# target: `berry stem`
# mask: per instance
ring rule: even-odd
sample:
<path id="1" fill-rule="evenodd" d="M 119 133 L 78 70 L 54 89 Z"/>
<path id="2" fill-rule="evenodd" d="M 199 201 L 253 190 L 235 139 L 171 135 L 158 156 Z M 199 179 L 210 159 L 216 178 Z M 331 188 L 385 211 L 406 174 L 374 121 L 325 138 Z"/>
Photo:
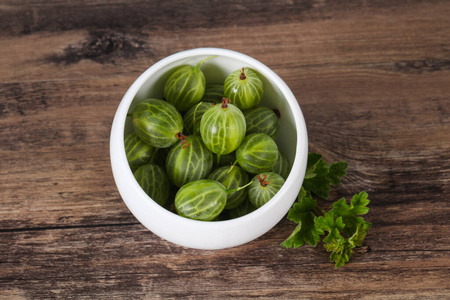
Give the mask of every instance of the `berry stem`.
<path id="1" fill-rule="evenodd" d="M 230 167 L 230 168 L 227 172 L 227 174 L 229 174 L 236 164 L 237 163 L 237 159 Z"/>
<path id="2" fill-rule="evenodd" d="M 246 78 L 245 71 L 244 73 L 244 68 L 243 66 L 239 79 L 241 80 L 245 80 Z"/>
<path id="3" fill-rule="evenodd" d="M 198 69 L 203 63 L 211 58 L 217 57 L 215 56 L 211 56 L 201 61 L 196 65 L 195 69 Z"/>
<path id="4" fill-rule="evenodd" d="M 227 189 L 226 192 L 228 194 L 234 192 L 236 192 L 245 188 L 250 185 L 253 181 L 251 181 L 245 185 L 235 189 Z"/>
<path id="5" fill-rule="evenodd" d="M 228 103 L 229 105 L 230 101 L 228 98 L 224 97 L 223 96 L 221 108 L 224 109 L 228 108 Z"/>
<path id="6" fill-rule="evenodd" d="M 262 187 L 266 187 L 270 182 L 271 181 L 266 181 L 267 177 L 267 175 L 265 174 L 263 174 L 263 178 L 262 179 L 258 173 L 257 177 L 260 183 L 260 184 Z"/>

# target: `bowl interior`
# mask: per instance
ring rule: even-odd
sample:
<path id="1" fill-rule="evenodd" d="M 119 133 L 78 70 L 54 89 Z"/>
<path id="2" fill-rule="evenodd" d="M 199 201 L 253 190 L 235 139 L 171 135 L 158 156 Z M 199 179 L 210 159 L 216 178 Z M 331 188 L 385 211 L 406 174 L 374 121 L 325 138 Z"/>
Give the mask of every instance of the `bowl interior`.
<path id="1" fill-rule="evenodd" d="M 222 55 L 218 55 L 204 62 L 200 68 L 205 76 L 206 84 L 223 84 L 226 78 L 230 73 L 243 67 L 249 67 L 254 69 L 260 73 L 264 86 L 264 92 L 263 97 L 259 106 L 271 108 L 277 108 L 280 112 L 280 134 L 276 141 L 282 153 L 287 156 L 291 163 L 294 161 L 297 138 L 297 134 L 293 114 L 284 95 L 273 81 L 272 81 L 253 65 L 246 61 Z M 157 70 L 146 79 L 135 95 L 129 107 L 128 113 L 133 112 L 136 105 L 143 100 L 150 98 L 162 99 L 163 95 L 164 85 L 166 81 L 174 69 L 185 64 L 194 66 L 199 62 L 211 56 L 209 55 L 194 55 L 190 57 L 184 57 L 168 63 Z M 132 121 L 128 118 L 125 125 L 125 136 L 133 131 Z"/>

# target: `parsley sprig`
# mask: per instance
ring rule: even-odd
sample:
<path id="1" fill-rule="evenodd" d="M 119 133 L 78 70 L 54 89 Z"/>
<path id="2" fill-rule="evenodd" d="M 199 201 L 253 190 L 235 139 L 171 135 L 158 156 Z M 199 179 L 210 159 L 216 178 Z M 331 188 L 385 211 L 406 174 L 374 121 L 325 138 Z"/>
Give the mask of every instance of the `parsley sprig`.
<path id="1" fill-rule="evenodd" d="M 289 211 L 287 218 L 298 224 L 292 233 L 281 245 L 287 248 L 296 248 L 306 244 L 316 247 L 322 236 L 326 235 L 323 239 L 323 243 L 326 250 L 331 253 L 330 260 L 335 263 L 336 268 L 343 266 L 350 258 L 355 247 L 360 247 L 371 225 L 360 216 L 366 214 L 370 211 L 367 206 L 370 201 L 367 193 L 363 191 L 353 196 L 348 205 L 344 197 L 335 202 L 327 210 L 319 207 L 315 198 L 329 199 L 331 186 L 340 185 L 342 176 L 346 176 L 347 162 L 339 162 L 327 164 L 319 153 L 309 153 L 305 178 L 296 202 Z"/>

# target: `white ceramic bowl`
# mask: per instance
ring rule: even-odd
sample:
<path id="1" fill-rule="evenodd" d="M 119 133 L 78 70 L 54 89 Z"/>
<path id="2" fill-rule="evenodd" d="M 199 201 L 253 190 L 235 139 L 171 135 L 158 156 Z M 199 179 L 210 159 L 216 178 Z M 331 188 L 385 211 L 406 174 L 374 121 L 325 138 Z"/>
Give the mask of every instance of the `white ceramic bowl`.
<path id="1" fill-rule="evenodd" d="M 157 235 L 173 243 L 193 248 L 204 249 L 219 249 L 237 246 L 254 240 L 274 227 L 286 214 L 296 199 L 304 178 L 308 153 L 306 125 L 302 113 L 295 97 L 284 81 L 265 65 L 249 56 L 230 50 L 214 48 L 198 48 L 177 53 L 163 59 L 149 68 L 133 83 L 124 96 L 117 110 L 112 126 L 110 141 L 110 151 L 112 170 L 116 184 L 121 196 L 129 209 L 142 224 Z M 200 61 L 212 55 L 217 56 L 208 60 L 200 67 L 206 78 L 207 83 L 223 83 L 228 74 L 243 67 L 255 68 L 263 76 L 264 94 L 260 105 L 279 109 L 281 114 L 280 123 L 280 134 L 276 141 L 281 152 L 287 156 L 292 165 L 291 173 L 278 193 L 264 206 L 245 216 L 231 220 L 207 222 L 188 219 L 177 215 L 165 209 L 152 200 L 138 185 L 127 162 L 124 146 L 124 137 L 132 131 L 132 124 L 126 113 L 132 112 L 137 103 L 147 98 L 162 98 L 165 81 L 173 68 L 183 64 L 195 65 Z"/>

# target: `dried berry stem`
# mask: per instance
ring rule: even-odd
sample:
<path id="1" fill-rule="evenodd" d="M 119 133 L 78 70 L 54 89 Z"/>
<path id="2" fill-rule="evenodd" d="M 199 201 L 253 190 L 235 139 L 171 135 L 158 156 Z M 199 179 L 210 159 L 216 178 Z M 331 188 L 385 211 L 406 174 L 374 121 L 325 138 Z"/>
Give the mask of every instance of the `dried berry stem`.
<path id="1" fill-rule="evenodd" d="M 266 181 L 267 177 L 267 175 L 265 174 L 263 174 L 263 178 L 262 179 L 258 173 L 257 177 L 260 183 L 260 184 L 262 187 L 266 187 L 270 182 L 271 181 Z"/>
<path id="2" fill-rule="evenodd" d="M 229 99 L 224 97 L 222 100 L 222 103 L 221 108 L 226 109 L 224 108 L 228 108 L 228 103 L 229 105 L 230 101 Z"/>
<path id="3" fill-rule="evenodd" d="M 243 66 L 239 79 L 241 80 L 245 80 L 246 78 L 245 71 L 244 73 L 244 68 Z"/>
<path id="4" fill-rule="evenodd" d="M 186 136 L 181 132 L 178 132 L 176 135 L 177 138 L 181 140 L 186 140 Z"/>
<path id="5" fill-rule="evenodd" d="M 183 133 L 179 132 L 176 135 L 177 138 L 181 140 L 182 140 L 181 145 L 185 145 L 182 147 L 183 149 L 188 147 L 189 145 L 190 147 L 190 144 L 187 139 L 187 138 Z"/>

